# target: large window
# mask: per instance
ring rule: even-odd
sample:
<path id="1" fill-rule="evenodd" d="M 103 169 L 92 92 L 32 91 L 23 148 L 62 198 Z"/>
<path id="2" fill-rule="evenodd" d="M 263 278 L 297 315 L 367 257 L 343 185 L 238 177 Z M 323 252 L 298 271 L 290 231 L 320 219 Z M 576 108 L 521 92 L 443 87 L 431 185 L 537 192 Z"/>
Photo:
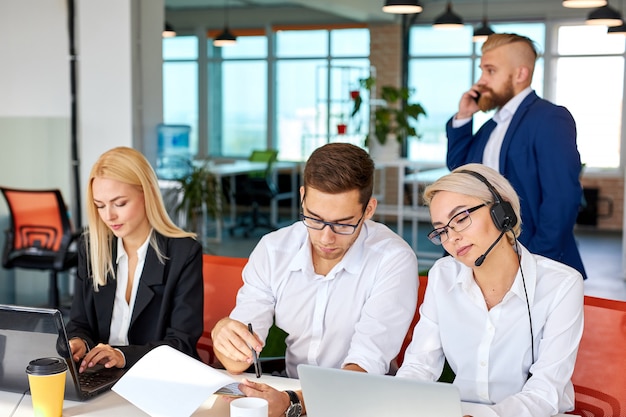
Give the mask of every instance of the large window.
<path id="1" fill-rule="evenodd" d="M 165 124 L 184 125 L 190 125 L 190 141 L 189 145 L 192 156 L 198 154 L 198 99 L 199 95 L 198 78 L 198 41 L 196 36 L 179 36 L 172 38 L 164 38 L 163 43 L 163 56 L 164 60 L 163 69 L 163 119 Z"/>
<path id="2" fill-rule="evenodd" d="M 286 160 L 305 160 L 315 148 L 331 141 L 340 140 L 363 145 L 367 127 L 359 118 L 363 114 L 367 114 L 365 110 L 355 117 L 350 117 L 353 104 L 350 94 L 350 89 L 358 89 L 359 79 L 370 76 L 369 51 L 369 31 L 365 29 L 338 29 L 330 30 L 280 31 L 276 33 L 276 143 L 280 158 Z M 345 133 L 340 134 L 338 125 L 347 124 Z"/>
<path id="3" fill-rule="evenodd" d="M 589 26 L 561 26 L 558 30 L 558 37 L 555 74 L 556 102 L 564 105 L 569 109 L 577 123 L 578 145 L 582 161 L 588 167 L 604 169 L 618 168 L 620 164 L 624 68 L 624 53 L 625 45 L 623 35 L 608 35 L 605 27 Z"/>
<path id="4" fill-rule="evenodd" d="M 235 45 L 221 48 L 215 47 L 209 42 L 208 48 L 209 62 L 208 78 L 209 82 L 208 95 L 209 104 L 208 109 L 210 154 L 214 156 L 248 157 L 254 149 L 263 149 L 267 148 L 268 122 L 268 42 L 266 36 L 239 36 Z"/>
<path id="5" fill-rule="evenodd" d="M 343 29 L 283 30 L 252 36 L 238 36 L 235 46 L 215 48 L 209 38 L 204 42 L 193 35 L 164 39 L 164 121 L 169 124 L 190 124 L 194 155 L 201 149 L 207 149 L 210 156 L 245 158 L 255 149 L 275 148 L 280 150 L 279 158 L 283 160 L 305 160 L 315 147 L 332 140 L 347 140 L 363 145 L 368 125 L 357 117 L 349 117 L 353 104 L 349 91 L 358 87 L 359 79 L 370 76 L 369 55 L 369 31 L 364 28 L 347 28 Z M 348 133 L 339 137 L 335 129 L 342 122 L 348 123 Z M 198 147 L 199 138 L 206 138 L 207 145 Z M 198 68 L 205 63 L 207 71 L 200 73 Z M 206 43 L 206 51 L 198 52 Z M 206 109 L 206 113 L 199 115 L 200 109 Z"/>

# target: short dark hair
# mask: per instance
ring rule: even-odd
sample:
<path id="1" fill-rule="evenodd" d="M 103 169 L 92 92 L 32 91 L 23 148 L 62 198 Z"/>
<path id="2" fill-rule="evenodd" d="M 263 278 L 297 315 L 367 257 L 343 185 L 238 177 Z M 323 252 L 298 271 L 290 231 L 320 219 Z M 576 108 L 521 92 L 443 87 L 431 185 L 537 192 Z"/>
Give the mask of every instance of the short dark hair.
<path id="1" fill-rule="evenodd" d="M 308 186 L 325 193 L 336 194 L 359 189 L 361 204 L 365 207 L 371 198 L 373 190 L 374 168 L 374 162 L 365 150 L 357 146 L 347 143 L 329 143 L 318 148 L 312 153 L 305 165 L 303 183 L 306 191 Z"/>

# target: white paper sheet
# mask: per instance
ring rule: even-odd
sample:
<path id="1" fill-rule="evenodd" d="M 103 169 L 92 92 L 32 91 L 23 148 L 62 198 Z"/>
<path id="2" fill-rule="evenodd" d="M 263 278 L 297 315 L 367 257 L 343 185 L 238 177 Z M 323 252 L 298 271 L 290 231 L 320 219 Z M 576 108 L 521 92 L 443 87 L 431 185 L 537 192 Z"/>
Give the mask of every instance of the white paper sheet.
<path id="1" fill-rule="evenodd" d="M 201 362 L 169 346 L 163 345 L 150 351 L 132 367 L 125 374 L 111 389 L 152 417 L 188 417 L 211 395 L 229 384 L 237 384 L 236 380 L 228 375 Z"/>

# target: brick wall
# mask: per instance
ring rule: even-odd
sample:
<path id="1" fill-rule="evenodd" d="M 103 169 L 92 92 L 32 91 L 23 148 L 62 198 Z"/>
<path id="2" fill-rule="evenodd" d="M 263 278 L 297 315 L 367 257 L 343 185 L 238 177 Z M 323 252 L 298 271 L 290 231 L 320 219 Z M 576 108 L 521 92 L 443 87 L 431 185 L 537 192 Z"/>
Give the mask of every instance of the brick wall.
<path id="1" fill-rule="evenodd" d="M 599 230 L 606 230 L 621 231 L 623 228 L 624 204 L 624 179 L 620 177 L 587 177 L 583 176 L 582 181 L 583 188 L 596 188 L 599 190 L 598 197 L 598 219 L 596 228 Z M 578 226 L 581 227 L 592 227 L 590 226 Z"/>

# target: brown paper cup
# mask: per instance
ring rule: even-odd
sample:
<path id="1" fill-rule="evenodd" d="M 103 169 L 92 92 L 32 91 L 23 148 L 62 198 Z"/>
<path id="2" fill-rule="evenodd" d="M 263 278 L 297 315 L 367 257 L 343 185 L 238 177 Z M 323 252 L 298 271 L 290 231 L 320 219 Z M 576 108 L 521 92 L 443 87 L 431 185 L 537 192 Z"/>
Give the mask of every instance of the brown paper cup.
<path id="1" fill-rule="evenodd" d="M 51 357 L 36 359 L 31 361 L 26 369 L 28 376 L 34 414 L 34 417 L 61 417 L 62 413 L 65 390 L 67 367 L 65 360 L 58 358 Z"/>

